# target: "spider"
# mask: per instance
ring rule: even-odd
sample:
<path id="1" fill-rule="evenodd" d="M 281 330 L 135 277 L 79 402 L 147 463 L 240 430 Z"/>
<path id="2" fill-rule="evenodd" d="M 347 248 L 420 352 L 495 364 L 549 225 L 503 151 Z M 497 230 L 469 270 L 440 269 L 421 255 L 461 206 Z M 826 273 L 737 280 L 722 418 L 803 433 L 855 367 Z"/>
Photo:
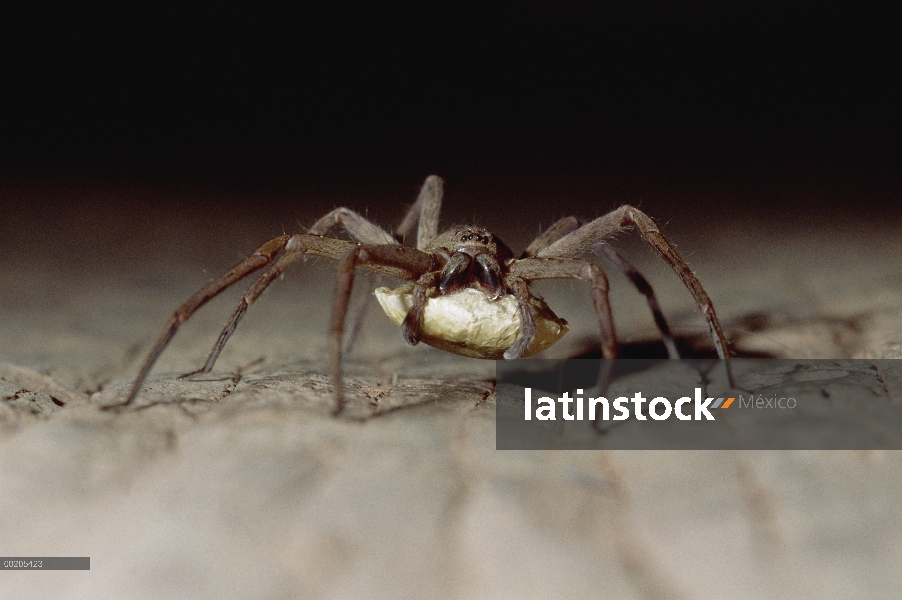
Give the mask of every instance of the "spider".
<path id="1" fill-rule="evenodd" d="M 158 341 L 147 356 L 123 406 L 133 403 L 152 367 L 183 322 L 208 301 L 251 274 L 264 268 L 262 275 L 249 287 L 222 331 L 203 367 L 182 377 L 209 372 L 247 309 L 290 265 L 309 254 L 334 259 L 338 264 L 329 331 L 331 372 L 334 384 L 334 414 L 339 414 L 345 405 L 342 378 L 342 342 L 349 302 L 358 267 L 409 282 L 396 289 L 378 288 L 376 294 L 386 313 L 399 324 L 405 341 L 412 345 L 423 342 L 444 350 L 472 357 L 514 359 L 535 354 L 555 343 L 567 330 L 566 322 L 530 291 L 529 284 L 535 280 L 569 278 L 588 282 L 601 330 L 601 356 L 607 360 L 617 357 L 616 339 L 608 293 L 608 279 L 599 266 L 581 257 L 595 251 L 624 273 L 646 299 L 671 358 L 678 358 L 676 346 L 653 290 L 645 278 L 603 240 L 626 227 L 634 227 L 675 271 L 696 301 L 707 321 L 717 354 L 722 359 L 729 359 L 727 344 L 712 303 L 697 278 L 647 215 L 628 204 L 583 225 L 574 217 L 561 218 L 530 243 L 518 259 L 494 234 L 476 226 L 456 226 L 439 235 L 438 228 L 444 181 L 435 175 L 428 177 L 394 236 L 348 208 L 336 208 L 317 221 L 306 233 L 282 235 L 263 244 L 254 253 L 198 291 L 175 311 Z M 343 226 L 355 242 L 325 236 L 336 226 Z M 416 247 L 402 244 L 416 229 Z"/>

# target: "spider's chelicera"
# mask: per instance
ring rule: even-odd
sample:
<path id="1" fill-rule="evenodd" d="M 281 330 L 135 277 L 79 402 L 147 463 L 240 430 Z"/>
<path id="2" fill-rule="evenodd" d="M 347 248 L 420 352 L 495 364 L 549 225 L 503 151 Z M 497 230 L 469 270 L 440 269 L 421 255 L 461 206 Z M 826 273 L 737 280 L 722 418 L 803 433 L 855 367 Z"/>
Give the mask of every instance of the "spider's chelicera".
<path id="1" fill-rule="evenodd" d="M 265 271 L 247 291 L 221 334 L 202 368 L 182 377 L 209 372 L 248 307 L 293 263 L 309 254 L 337 260 L 338 264 L 329 335 L 336 415 L 343 409 L 342 344 L 349 301 L 358 267 L 409 282 L 395 289 L 379 288 L 375 293 L 387 315 L 401 326 L 403 338 L 412 346 L 421 341 L 444 350 L 476 358 L 514 359 L 535 354 L 554 344 L 567 330 L 566 322 L 555 315 L 541 299 L 531 294 L 529 284 L 535 280 L 569 278 L 588 282 L 601 328 L 601 356 L 615 359 L 617 351 L 606 276 L 599 266 L 584 257 L 597 254 L 622 271 L 645 296 L 671 358 L 678 358 L 675 342 L 652 289 L 643 276 L 603 240 L 626 227 L 635 227 L 680 277 L 697 302 L 708 324 L 717 354 L 722 359 L 729 358 L 726 341 L 711 302 L 697 278 L 648 216 L 628 204 L 583 225 L 573 216 L 559 220 L 537 237 L 518 258 L 493 234 L 479 227 L 457 226 L 439 235 L 438 228 L 443 182 L 438 176 L 430 176 L 394 236 L 348 208 L 337 208 L 318 220 L 305 234 L 282 235 L 262 245 L 253 254 L 197 292 L 174 313 L 160 339 L 148 355 L 124 405 L 134 402 L 148 373 L 181 324 L 210 299 L 255 271 Z M 325 237 L 335 226 L 343 226 L 355 242 Z M 416 231 L 416 247 L 402 243 Z"/>

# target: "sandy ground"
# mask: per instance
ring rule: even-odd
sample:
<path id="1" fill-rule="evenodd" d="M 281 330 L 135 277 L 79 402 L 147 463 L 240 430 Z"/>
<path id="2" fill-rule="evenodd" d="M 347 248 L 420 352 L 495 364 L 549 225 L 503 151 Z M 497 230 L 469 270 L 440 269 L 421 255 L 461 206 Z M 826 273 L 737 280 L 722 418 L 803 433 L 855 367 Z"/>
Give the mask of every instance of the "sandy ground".
<path id="1" fill-rule="evenodd" d="M 286 226 L 285 216 L 269 220 L 245 210 L 209 214 L 160 208 L 137 215 L 111 201 L 92 199 L 90 216 L 76 200 L 51 212 L 30 196 L 3 218 L 0 269 L 0 545 L 5 556 L 91 556 L 91 571 L 2 572 L 0 596 L 20 598 L 296 598 L 897 598 L 902 585 L 902 454 L 895 452 L 678 452 L 608 451 L 495 451 L 493 364 L 405 346 L 395 326 L 374 310 L 346 364 L 350 402 L 345 418 L 331 418 L 325 347 L 332 279 L 329 261 L 315 260 L 291 272 L 253 307 L 211 375 L 197 381 L 177 381 L 175 375 L 199 367 L 241 292 L 236 289 L 208 305 L 182 328 L 150 377 L 138 411 L 100 412 L 99 405 L 121 398 L 171 311 L 212 277 Z M 828 223 L 785 219 L 777 230 L 766 218 L 726 219 L 703 236 L 691 215 L 673 219 L 665 228 L 705 284 L 738 354 L 792 358 L 897 357 L 902 335 L 902 241 L 897 223 L 836 218 Z M 617 243 L 652 281 L 685 348 L 704 348 L 706 327 L 676 277 L 643 246 L 625 235 Z M 571 332 L 547 356 L 573 356 L 591 347 L 597 330 L 588 296 L 581 284 L 565 282 L 538 287 L 553 308 L 571 323 Z M 612 274 L 614 317 L 624 347 L 638 353 L 657 337 L 646 309 L 626 283 Z"/>

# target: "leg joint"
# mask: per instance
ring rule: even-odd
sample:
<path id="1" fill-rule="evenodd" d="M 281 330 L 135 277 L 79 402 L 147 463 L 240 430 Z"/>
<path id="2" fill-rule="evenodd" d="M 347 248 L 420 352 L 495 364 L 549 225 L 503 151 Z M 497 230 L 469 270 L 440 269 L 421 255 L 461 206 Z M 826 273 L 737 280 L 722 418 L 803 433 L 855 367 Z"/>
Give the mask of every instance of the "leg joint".
<path id="1" fill-rule="evenodd" d="M 287 242 L 285 245 L 285 250 L 290 252 L 301 251 L 306 251 L 307 249 L 304 245 L 299 235 L 293 235 Z"/>
<path id="2" fill-rule="evenodd" d="M 587 262 L 580 270 L 579 277 L 592 283 L 594 287 L 598 287 L 606 291 L 608 290 L 608 281 L 602 269 L 595 264 Z"/>

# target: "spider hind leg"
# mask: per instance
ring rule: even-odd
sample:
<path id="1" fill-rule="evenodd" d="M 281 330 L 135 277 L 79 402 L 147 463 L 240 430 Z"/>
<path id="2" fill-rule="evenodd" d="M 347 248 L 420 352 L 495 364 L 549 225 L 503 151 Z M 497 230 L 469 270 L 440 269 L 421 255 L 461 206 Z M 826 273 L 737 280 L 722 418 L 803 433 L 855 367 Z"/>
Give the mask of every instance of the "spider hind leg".
<path id="1" fill-rule="evenodd" d="M 656 324 L 661 334 L 669 359 L 680 359 L 679 353 L 670 327 L 661 309 L 654 291 L 647 279 L 630 263 L 610 246 L 604 243 L 600 243 L 593 246 L 593 250 L 601 253 L 610 263 L 618 268 L 646 298 Z"/>

